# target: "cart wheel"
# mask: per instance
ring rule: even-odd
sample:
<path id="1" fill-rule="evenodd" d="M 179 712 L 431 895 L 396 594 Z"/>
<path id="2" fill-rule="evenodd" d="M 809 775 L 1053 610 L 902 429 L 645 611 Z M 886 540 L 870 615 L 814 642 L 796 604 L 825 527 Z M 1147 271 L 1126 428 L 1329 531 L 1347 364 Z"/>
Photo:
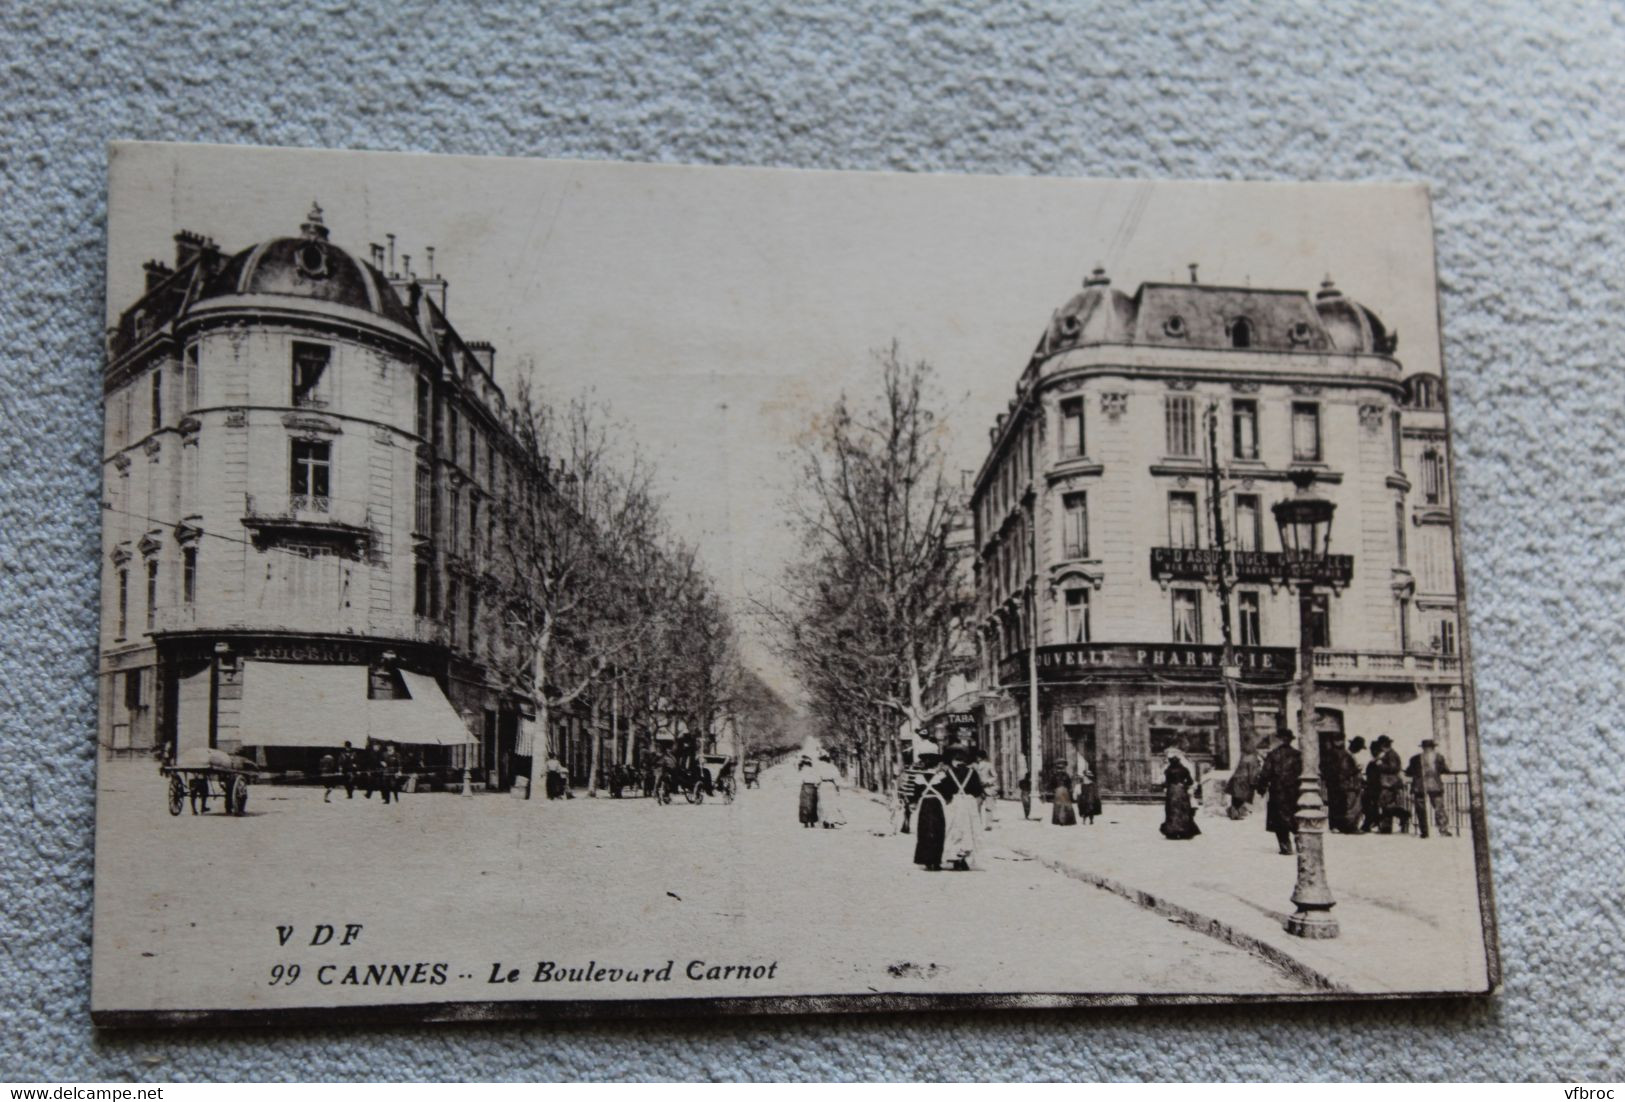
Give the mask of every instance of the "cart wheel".
<path id="1" fill-rule="evenodd" d="M 704 791 L 697 782 L 693 787 L 685 790 L 685 795 L 689 803 L 697 805 L 703 803 L 704 797 Z"/>
<path id="2" fill-rule="evenodd" d="M 169 779 L 168 792 L 168 808 L 171 816 L 179 816 L 184 808 L 186 796 L 186 788 L 180 777 L 172 774 Z"/>
<path id="3" fill-rule="evenodd" d="M 230 783 L 226 803 L 228 814 L 243 815 L 245 811 L 248 794 L 248 785 L 246 779 L 240 775 L 234 777 Z"/>

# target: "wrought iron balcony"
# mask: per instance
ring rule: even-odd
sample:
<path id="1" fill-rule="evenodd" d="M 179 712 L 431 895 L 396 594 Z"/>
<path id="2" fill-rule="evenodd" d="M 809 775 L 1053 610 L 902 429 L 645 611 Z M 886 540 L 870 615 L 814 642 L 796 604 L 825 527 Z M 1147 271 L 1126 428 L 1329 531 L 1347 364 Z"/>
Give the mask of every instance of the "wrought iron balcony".
<path id="1" fill-rule="evenodd" d="M 343 515 L 334 511 L 332 498 L 324 495 L 289 494 L 286 498 L 276 499 L 269 505 L 255 495 L 245 495 L 245 513 L 241 523 L 252 535 L 256 546 L 290 540 L 303 543 L 319 542 L 332 544 L 336 550 L 353 555 L 365 554 L 374 537 L 363 507 L 348 510 L 356 515 Z M 284 502 L 285 506 L 279 510 L 276 506 Z"/>

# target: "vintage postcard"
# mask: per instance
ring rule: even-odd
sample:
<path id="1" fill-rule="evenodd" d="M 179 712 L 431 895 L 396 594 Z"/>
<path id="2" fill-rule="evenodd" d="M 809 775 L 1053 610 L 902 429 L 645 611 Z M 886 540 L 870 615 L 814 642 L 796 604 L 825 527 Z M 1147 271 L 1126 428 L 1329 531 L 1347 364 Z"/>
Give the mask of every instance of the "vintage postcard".
<path id="1" fill-rule="evenodd" d="M 109 186 L 93 1010 L 102 1025 L 767 1012 L 1483 994 L 1499 983 L 1428 195 L 1422 186 L 1172 183 L 703 168 L 123 143 L 112 148 Z"/>

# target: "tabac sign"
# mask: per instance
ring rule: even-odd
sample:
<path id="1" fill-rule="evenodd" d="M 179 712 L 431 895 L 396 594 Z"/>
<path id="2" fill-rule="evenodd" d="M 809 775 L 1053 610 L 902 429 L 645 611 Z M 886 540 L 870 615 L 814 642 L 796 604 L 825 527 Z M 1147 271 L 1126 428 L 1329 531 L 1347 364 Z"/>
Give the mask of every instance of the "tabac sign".
<path id="1" fill-rule="evenodd" d="M 1218 679 L 1223 669 L 1221 645 L 1163 644 L 1065 644 L 1037 647 L 1036 662 L 1039 682 L 1073 681 L 1086 678 L 1092 673 L 1138 673 Z M 1291 648 L 1233 647 L 1232 659 L 1243 681 L 1284 682 L 1294 677 L 1296 656 Z M 999 669 L 1004 684 L 1026 682 L 1029 658 L 1025 651 L 1006 656 Z"/>
<path id="2" fill-rule="evenodd" d="M 1151 549 L 1151 575 L 1154 580 L 1213 580 L 1228 559 L 1232 579 L 1240 582 L 1261 583 L 1302 582 L 1338 587 L 1350 584 L 1353 572 L 1353 557 L 1349 555 L 1328 555 L 1322 558 L 1302 557 L 1281 552 L 1242 551 L 1226 552 L 1211 548 L 1183 548 L 1157 547 Z"/>

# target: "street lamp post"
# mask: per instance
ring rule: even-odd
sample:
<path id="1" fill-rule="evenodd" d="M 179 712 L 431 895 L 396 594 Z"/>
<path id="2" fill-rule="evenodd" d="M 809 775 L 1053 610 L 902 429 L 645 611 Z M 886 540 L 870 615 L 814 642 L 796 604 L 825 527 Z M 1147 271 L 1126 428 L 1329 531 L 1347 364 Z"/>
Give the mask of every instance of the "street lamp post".
<path id="1" fill-rule="evenodd" d="M 1297 586 L 1299 603 L 1299 664 L 1301 705 L 1299 727 L 1302 764 L 1296 813 L 1297 849 L 1297 879 L 1291 898 L 1298 910 L 1285 923 L 1288 932 L 1304 938 L 1329 939 L 1340 935 L 1339 923 L 1330 912 L 1335 903 L 1327 881 L 1324 854 L 1327 810 L 1320 794 L 1320 745 L 1315 719 L 1314 639 L 1316 574 L 1327 559 L 1334 503 L 1312 493 L 1313 471 L 1293 471 L 1296 495 L 1272 506 L 1283 549 L 1283 574 Z"/>
<path id="2" fill-rule="evenodd" d="M 470 710 L 463 713 L 463 717 L 470 736 L 470 741 L 465 741 L 461 748 L 462 760 L 461 797 L 472 798 L 473 794 L 471 780 L 470 750 L 472 731 L 478 715 Z"/>

